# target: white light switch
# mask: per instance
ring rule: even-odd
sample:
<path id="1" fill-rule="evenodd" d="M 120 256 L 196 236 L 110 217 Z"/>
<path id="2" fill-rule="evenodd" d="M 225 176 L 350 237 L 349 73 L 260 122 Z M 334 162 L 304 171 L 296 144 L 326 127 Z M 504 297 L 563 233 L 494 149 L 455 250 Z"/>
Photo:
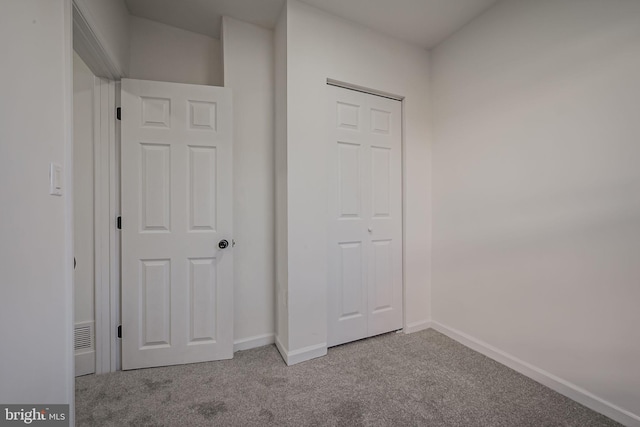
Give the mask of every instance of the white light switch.
<path id="1" fill-rule="evenodd" d="M 50 194 L 57 196 L 62 196 L 62 187 L 63 177 L 62 168 L 59 164 L 51 163 L 50 166 Z"/>

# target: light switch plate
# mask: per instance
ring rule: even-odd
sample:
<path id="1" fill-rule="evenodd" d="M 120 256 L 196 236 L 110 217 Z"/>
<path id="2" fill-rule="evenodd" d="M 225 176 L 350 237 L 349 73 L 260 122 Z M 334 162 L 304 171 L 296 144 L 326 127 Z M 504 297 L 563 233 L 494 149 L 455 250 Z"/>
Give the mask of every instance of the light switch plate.
<path id="1" fill-rule="evenodd" d="M 55 163 L 51 163 L 50 166 L 50 194 L 57 196 L 62 196 L 63 169 L 61 165 Z"/>

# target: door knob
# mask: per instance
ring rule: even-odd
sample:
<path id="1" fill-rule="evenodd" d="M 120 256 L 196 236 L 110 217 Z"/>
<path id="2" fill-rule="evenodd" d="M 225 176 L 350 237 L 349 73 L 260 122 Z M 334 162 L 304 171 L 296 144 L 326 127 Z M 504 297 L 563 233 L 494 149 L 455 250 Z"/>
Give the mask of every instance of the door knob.
<path id="1" fill-rule="evenodd" d="M 369 233 L 370 233 L 374 230 L 370 227 L 367 229 Z"/>
<path id="2" fill-rule="evenodd" d="M 224 249 L 228 247 L 229 245 L 229 244 L 227 240 L 223 239 L 218 243 L 218 247 L 221 249 Z"/>

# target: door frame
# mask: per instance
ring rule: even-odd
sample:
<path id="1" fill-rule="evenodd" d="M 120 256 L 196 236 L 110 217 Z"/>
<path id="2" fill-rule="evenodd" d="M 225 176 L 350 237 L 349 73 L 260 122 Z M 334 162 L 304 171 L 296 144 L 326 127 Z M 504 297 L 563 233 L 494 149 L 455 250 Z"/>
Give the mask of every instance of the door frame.
<path id="1" fill-rule="evenodd" d="M 73 0 L 73 48 L 83 60 L 95 76 L 110 79 L 116 81 L 125 76 L 125 73 L 109 55 L 104 42 L 96 30 L 95 19 L 92 17 L 85 0 Z"/>
<path id="2" fill-rule="evenodd" d="M 117 337 L 117 327 L 120 323 L 120 238 L 115 222 L 120 210 L 119 163 L 120 129 L 119 122 L 116 118 L 116 107 L 119 103 L 119 79 L 126 76 L 108 53 L 103 39 L 96 30 L 96 26 L 88 8 L 83 0 L 72 0 L 73 32 L 73 48 L 96 77 L 94 81 L 93 127 L 94 169 L 94 298 L 96 374 L 111 372 L 120 369 L 120 343 Z"/>
<path id="3" fill-rule="evenodd" d="M 107 79 L 96 77 L 94 83 L 94 243 L 94 290 L 94 298 L 96 374 L 111 372 L 119 369 L 119 351 L 120 343 L 117 336 L 117 328 L 120 322 L 120 238 L 116 225 L 116 219 L 119 215 L 120 209 L 119 166 L 119 124 L 116 118 L 116 99 L 118 83 Z"/>
<path id="4" fill-rule="evenodd" d="M 405 137 L 406 133 L 405 110 L 405 96 L 379 90 L 330 78 L 326 78 L 326 85 L 359 92 L 375 96 L 392 99 L 400 102 L 401 106 L 401 203 L 402 249 L 401 247 L 402 259 L 401 265 L 402 271 L 402 303 L 403 307 L 402 314 L 402 329 L 396 332 L 409 333 L 410 326 L 407 324 L 406 311 L 407 304 L 406 285 L 406 243 L 407 239 L 406 224 L 406 214 L 407 210 L 406 203 L 407 198 L 406 195 L 406 144 Z M 327 314 L 327 322 L 329 321 Z"/>

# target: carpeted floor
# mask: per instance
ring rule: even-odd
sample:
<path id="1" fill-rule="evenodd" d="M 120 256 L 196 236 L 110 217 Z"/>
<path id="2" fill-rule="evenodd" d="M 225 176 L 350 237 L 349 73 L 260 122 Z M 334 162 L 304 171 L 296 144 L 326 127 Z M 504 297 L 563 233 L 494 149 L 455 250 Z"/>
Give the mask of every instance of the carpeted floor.
<path id="1" fill-rule="evenodd" d="M 407 335 L 392 333 L 330 349 L 327 356 L 287 368 L 275 347 L 269 346 L 236 353 L 233 360 L 85 376 L 76 379 L 76 422 L 78 426 L 408 426 L 581 426 L 619 426 L 615 422 L 483 356 L 432 330 Z"/>

